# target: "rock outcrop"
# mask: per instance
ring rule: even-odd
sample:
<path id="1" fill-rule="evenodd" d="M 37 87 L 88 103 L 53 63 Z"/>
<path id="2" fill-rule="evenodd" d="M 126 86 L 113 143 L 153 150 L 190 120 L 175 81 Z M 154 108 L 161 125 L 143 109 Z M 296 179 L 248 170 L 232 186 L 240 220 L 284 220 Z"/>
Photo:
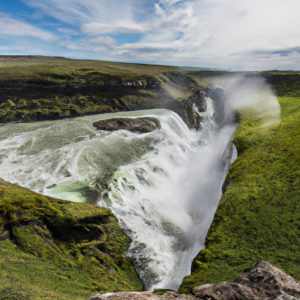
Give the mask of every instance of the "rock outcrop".
<path id="1" fill-rule="evenodd" d="M 181 295 L 174 292 L 166 292 L 165 294 L 161 295 L 156 294 L 152 292 L 120 292 L 118 293 L 109 293 L 101 295 L 97 295 L 94 297 L 90 298 L 90 300 L 196 300 L 197 298 L 192 295 Z"/>
<path id="2" fill-rule="evenodd" d="M 93 124 L 97 129 L 102 130 L 110 131 L 121 130 L 125 130 L 137 133 L 146 133 L 151 132 L 161 127 L 159 120 L 155 118 L 151 117 L 142 117 L 140 118 L 115 118 L 103 120 L 93 123 Z"/>
<path id="3" fill-rule="evenodd" d="M 8 77 L 5 67 L 0 73 L 0 123 L 15 122 L 27 122 L 58 119 L 88 115 L 126 111 L 153 109 L 169 109 L 179 114 L 187 125 L 191 128 L 199 129 L 200 117 L 195 111 L 195 105 L 198 111 L 205 111 L 204 89 L 198 85 L 196 81 L 184 72 L 172 67 L 137 65 L 131 65 L 114 63 L 112 68 L 111 63 L 103 62 L 77 61 L 61 58 L 37 57 L 23 57 L 1 56 L 0 60 L 4 65 L 13 62 L 13 69 Z M 51 73 L 47 67 L 47 64 L 51 64 Z M 27 67 L 24 74 L 24 63 Z"/>
<path id="4" fill-rule="evenodd" d="M 244 271 L 244 274 L 236 279 L 232 282 L 226 282 L 218 284 L 206 284 L 193 288 L 192 295 L 178 294 L 174 292 L 168 292 L 162 295 L 151 292 L 131 292 L 111 293 L 95 296 L 89 300 L 125 300 L 129 299 L 136 300 L 188 300 L 198 299 L 221 300 L 293 300 L 300 299 L 300 283 L 283 271 L 267 262 L 259 262 L 252 267 Z"/>
<path id="5" fill-rule="evenodd" d="M 233 281 L 228 283 L 226 282 L 219 284 L 206 284 L 193 289 L 193 294 L 200 299 L 225 300 L 229 299 L 244 300 L 268 300 L 281 299 L 292 300 L 300 299 L 300 283 L 290 276 L 276 267 L 267 262 L 261 262 L 246 270 L 245 270 L 244 274 Z"/>

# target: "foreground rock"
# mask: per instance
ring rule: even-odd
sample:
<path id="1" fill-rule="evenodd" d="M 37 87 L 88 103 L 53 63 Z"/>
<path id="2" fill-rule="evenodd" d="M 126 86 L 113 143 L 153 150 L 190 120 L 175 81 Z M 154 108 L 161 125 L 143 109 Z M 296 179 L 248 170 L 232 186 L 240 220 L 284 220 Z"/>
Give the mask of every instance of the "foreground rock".
<path id="1" fill-rule="evenodd" d="M 158 295 L 151 292 L 134 292 L 110 293 L 102 295 L 98 295 L 90 299 L 91 300 L 167 300 L 189 300 L 198 299 L 221 300 L 293 300 L 300 299 L 300 283 L 290 276 L 276 267 L 267 262 L 260 262 L 245 271 L 243 275 L 239 277 L 232 282 L 226 282 L 219 284 L 206 284 L 193 289 L 193 295 L 181 295 L 174 292 L 168 292 L 163 295 Z"/>
<path id="2" fill-rule="evenodd" d="M 90 300 L 193 300 L 197 299 L 197 298 L 191 295 L 181 295 L 174 292 L 168 292 L 163 295 L 159 295 L 152 292 L 120 292 L 118 293 L 109 293 L 101 295 L 98 295 L 94 297 L 90 298 Z"/>
<path id="3" fill-rule="evenodd" d="M 151 117 L 143 117 L 139 118 L 115 118 L 104 120 L 99 121 L 92 124 L 98 129 L 101 130 L 111 131 L 120 130 L 126 130 L 137 133 L 146 133 L 151 132 L 161 127 L 159 120 L 155 118 Z"/>
<path id="4" fill-rule="evenodd" d="M 208 284 L 197 287 L 193 289 L 193 294 L 197 297 L 201 299 L 223 300 L 227 299 L 246 300 L 267 300 L 282 299 L 291 300 L 300 298 L 300 283 L 286 273 L 266 262 L 261 262 L 246 270 L 242 276 L 230 283 L 212 284 Z"/>

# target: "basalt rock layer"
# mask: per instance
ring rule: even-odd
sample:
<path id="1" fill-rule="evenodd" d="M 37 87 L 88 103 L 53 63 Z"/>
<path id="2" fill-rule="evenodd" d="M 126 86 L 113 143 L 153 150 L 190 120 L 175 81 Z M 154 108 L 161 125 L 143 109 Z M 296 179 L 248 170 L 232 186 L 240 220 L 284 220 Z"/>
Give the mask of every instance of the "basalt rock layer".
<path id="1" fill-rule="evenodd" d="M 205 110 L 204 92 L 191 77 L 173 67 L 122 64 L 97 61 L 93 62 L 59 58 L 37 57 L 0 57 L 1 68 L 0 73 L 0 123 L 13 122 L 27 122 L 43 120 L 49 120 L 93 114 L 160 108 L 170 109 L 179 114 L 190 128 L 199 126 L 199 115 L 194 112 L 194 104 L 201 111 Z"/>
<path id="2" fill-rule="evenodd" d="M 147 133 L 155 130 L 160 128 L 161 126 L 159 120 L 153 117 L 143 117 L 139 118 L 115 118 L 98 121 L 92 124 L 99 130 L 112 131 L 121 130 L 125 130 L 137 133 Z"/>

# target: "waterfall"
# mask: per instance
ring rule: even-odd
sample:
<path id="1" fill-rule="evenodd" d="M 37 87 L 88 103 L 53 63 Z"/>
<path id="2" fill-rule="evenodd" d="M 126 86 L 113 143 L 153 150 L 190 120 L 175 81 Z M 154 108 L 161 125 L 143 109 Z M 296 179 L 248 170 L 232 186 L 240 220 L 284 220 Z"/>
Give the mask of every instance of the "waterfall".
<path id="1" fill-rule="evenodd" d="M 205 237 L 210 225 L 221 195 L 221 191 L 231 157 L 236 155 L 231 149 L 231 140 L 235 127 L 229 124 L 220 128 L 215 122 L 213 101 L 207 97 L 207 112 L 201 113 L 202 123 L 200 132 L 190 130 L 182 120 L 174 113 L 170 112 L 160 117 L 162 127 L 152 148 L 136 162 L 121 166 L 116 171 L 99 205 L 105 205 L 111 209 L 117 217 L 130 236 L 132 241 L 128 254 L 132 258 L 147 289 L 165 288 L 177 289 L 182 281 L 183 277 L 189 274 L 192 260 L 203 246 Z"/>
<path id="2" fill-rule="evenodd" d="M 190 130 L 177 114 L 168 110 L 152 110 L 91 116 L 55 121 L 39 122 L 28 124 L 8 124 L 0 127 L 0 177 L 40 193 L 67 200 L 95 203 L 111 209 L 132 241 L 128 254 L 133 260 L 146 289 L 164 288 L 177 289 L 184 277 L 190 273 L 192 259 L 204 245 L 204 240 L 221 196 L 221 189 L 231 159 L 235 154 L 231 144 L 231 140 L 235 127 L 231 124 L 226 124 L 221 127 L 215 122 L 213 101 L 207 97 L 207 112 L 200 113 L 202 121 L 200 131 Z M 146 134 L 137 134 L 121 130 L 113 132 L 96 131 L 91 124 L 101 119 L 115 117 L 125 117 L 149 116 L 159 118 L 162 128 Z"/>

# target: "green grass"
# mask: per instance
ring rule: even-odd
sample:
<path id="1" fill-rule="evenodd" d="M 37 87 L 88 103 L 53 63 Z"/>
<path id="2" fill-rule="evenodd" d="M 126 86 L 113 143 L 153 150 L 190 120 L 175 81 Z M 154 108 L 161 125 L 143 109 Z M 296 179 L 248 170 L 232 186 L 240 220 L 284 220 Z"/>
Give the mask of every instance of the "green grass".
<path id="1" fill-rule="evenodd" d="M 177 67 L 156 65 L 138 64 L 113 62 L 94 60 L 78 60 L 68 59 L 61 57 L 29 56 L 0 56 L 0 79 L 33 78 L 41 78 L 44 74 L 64 75 L 68 76 L 84 74 L 90 74 L 97 72 L 104 74 L 111 75 L 121 76 L 125 78 L 131 78 L 135 76 L 157 74 L 164 72 L 177 70 Z"/>
<path id="2" fill-rule="evenodd" d="M 278 97 L 282 111 L 281 124 L 267 130 L 260 127 L 260 121 L 248 113 L 244 113 L 234 141 L 239 151 L 239 156 L 232 166 L 226 181 L 227 185 L 206 240 L 206 247 L 198 254 L 193 263 L 191 275 L 185 278 L 180 290 L 185 292 L 198 285 L 232 280 L 241 274 L 243 270 L 258 261 L 263 260 L 271 262 L 299 280 L 300 276 L 300 218 L 299 214 L 300 206 L 299 200 L 300 178 L 300 97 L 297 96 L 299 91 L 300 85 L 296 85 L 295 81 L 299 82 L 300 76 L 295 74 L 289 76 L 270 72 L 263 75 L 275 83 L 272 87 L 282 96 Z"/>
<path id="3" fill-rule="evenodd" d="M 129 238 L 122 232 L 116 219 L 109 210 L 90 205 L 52 199 L 0 180 L 0 299 L 84 299 L 98 292 L 104 292 L 116 290 L 141 290 L 142 288 L 133 265 L 125 255 L 130 243 Z"/>

